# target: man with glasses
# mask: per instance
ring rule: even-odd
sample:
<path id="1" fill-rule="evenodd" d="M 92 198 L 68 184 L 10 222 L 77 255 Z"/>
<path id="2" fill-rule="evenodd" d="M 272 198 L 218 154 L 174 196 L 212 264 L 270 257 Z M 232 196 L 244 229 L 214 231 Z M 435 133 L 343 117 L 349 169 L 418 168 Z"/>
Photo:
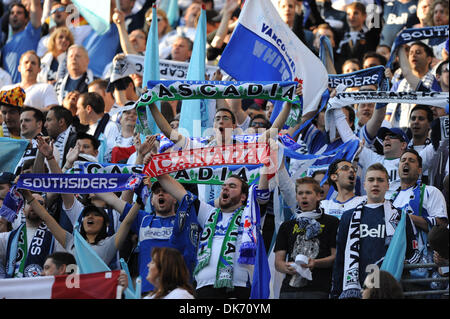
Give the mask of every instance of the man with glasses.
<path id="1" fill-rule="evenodd" d="M 321 201 L 321 206 L 324 210 L 326 214 L 334 216 L 339 219 L 344 211 L 354 208 L 362 202 L 366 198 L 363 196 L 355 196 L 355 187 L 357 179 L 356 173 L 356 169 L 352 164 L 352 163 L 344 159 L 339 159 L 331 163 L 328 169 L 328 182 L 337 192 L 337 197 Z"/>

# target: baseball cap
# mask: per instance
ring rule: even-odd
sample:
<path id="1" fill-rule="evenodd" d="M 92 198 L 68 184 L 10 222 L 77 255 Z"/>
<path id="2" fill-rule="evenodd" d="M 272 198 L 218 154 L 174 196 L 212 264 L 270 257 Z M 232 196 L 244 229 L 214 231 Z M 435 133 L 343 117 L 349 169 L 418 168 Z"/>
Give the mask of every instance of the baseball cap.
<path id="1" fill-rule="evenodd" d="M 4 105 L 14 107 L 23 107 L 26 94 L 24 90 L 20 87 L 16 87 L 10 90 L 0 91 L 0 105 Z"/>
<path id="2" fill-rule="evenodd" d="M 16 176 L 12 173 L 8 172 L 3 172 L 1 173 L 0 174 L 0 184 L 12 184 Z"/>
<path id="3" fill-rule="evenodd" d="M 378 132 L 376 136 L 382 140 L 384 140 L 385 136 L 389 134 L 390 135 L 395 135 L 401 138 L 404 142 L 409 143 L 409 139 L 404 131 L 399 128 L 391 128 L 381 127 Z"/>

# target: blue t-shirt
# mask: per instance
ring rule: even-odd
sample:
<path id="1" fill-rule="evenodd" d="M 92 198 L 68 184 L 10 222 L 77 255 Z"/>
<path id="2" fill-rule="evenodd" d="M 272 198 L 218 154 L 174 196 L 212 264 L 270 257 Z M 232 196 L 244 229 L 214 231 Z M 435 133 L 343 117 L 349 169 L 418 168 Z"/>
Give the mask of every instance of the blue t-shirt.
<path id="1" fill-rule="evenodd" d="M 113 24 L 111 24 L 109 31 L 102 35 L 98 35 L 93 29 L 83 42 L 83 46 L 87 49 L 88 53 L 90 59 L 88 68 L 91 69 L 95 77 L 102 77 L 105 68 L 113 59 L 116 54 L 119 47 L 120 42 L 117 27 Z"/>
<path id="2" fill-rule="evenodd" d="M 12 36 L 7 42 L 4 46 L 2 50 L 2 58 L 3 68 L 10 74 L 12 79 L 12 83 L 17 83 L 21 81 L 21 76 L 18 70 L 19 61 L 23 53 L 30 50 L 36 50 L 40 39 L 41 31 L 41 27 L 35 29 L 30 21 L 24 30 Z"/>

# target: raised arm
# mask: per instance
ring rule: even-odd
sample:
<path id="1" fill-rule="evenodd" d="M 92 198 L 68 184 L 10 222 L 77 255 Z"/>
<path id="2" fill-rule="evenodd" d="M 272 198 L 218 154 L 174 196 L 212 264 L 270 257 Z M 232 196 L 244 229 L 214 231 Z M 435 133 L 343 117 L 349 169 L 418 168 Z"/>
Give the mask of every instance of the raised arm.
<path id="1" fill-rule="evenodd" d="M 386 103 L 376 103 L 372 116 L 366 124 L 365 127 L 368 137 L 372 139 L 376 136 L 378 131 L 381 126 L 386 114 Z"/>
<path id="2" fill-rule="evenodd" d="M 141 205 L 138 201 L 134 203 L 134 204 L 122 222 L 116 234 L 115 241 L 115 246 L 117 250 L 120 250 L 129 232 L 134 220 L 136 217 L 141 207 Z"/>
<path id="3" fill-rule="evenodd" d="M 35 213 L 42 219 L 49 229 L 58 242 L 64 247 L 66 242 L 66 232 L 58 223 L 47 211 L 35 198 L 29 190 L 25 189 L 20 189 L 26 201 L 32 208 Z"/>
<path id="4" fill-rule="evenodd" d="M 221 21 L 218 28 L 216 32 L 216 34 L 211 43 L 211 46 L 215 48 L 221 48 L 224 42 L 225 36 L 228 34 L 229 22 L 235 9 L 239 6 L 239 4 L 237 0 L 226 0 L 225 6 L 224 7 L 222 11 L 222 16 Z"/>
<path id="5" fill-rule="evenodd" d="M 49 145 L 45 139 L 40 136 L 36 137 L 38 144 L 39 153 L 43 155 L 47 160 L 49 167 L 50 173 L 58 173 L 60 174 L 64 172 L 60 167 L 58 163 L 53 155 L 53 144 Z M 63 198 L 64 207 L 71 208 L 73 205 L 75 198 L 73 194 L 61 193 L 62 200 Z M 79 150 L 79 146 L 75 146 L 76 150 L 71 149 L 71 150 L 67 155 L 66 159 L 66 163 L 70 163 L 72 167 L 75 156 L 78 157 Z M 60 155 L 63 156 L 63 154 Z"/>
<path id="6" fill-rule="evenodd" d="M 125 54 L 138 54 L 138 53 L 133 46 L 130 41 L 128 35 L 125 24 L 125 16 L 124 12 L 117 10 L 119 9 L 114 9 L 114 12 L 112 16 L 112 19 L 116 26 L 118 30 L 121 48 Z"/>
<path id="7" fill-rule="evenodd" d="M 31 0 L 30 9 L 30 21 L 34 29 L 35 28 L 36 29 L 40 27 L 41 25 L 41 20 L 43 11 L 40 0 Z"/>
<path id="8" fill-rule="evenodd" d="M 398 54 L 400 67 L 403 75 L 412 88 L 417 88 L 421 80 L 421 79 L 414 75 L 411 69 L 408 59 L 406 51 L 404 45 L 402 45 L 398 50 Z"/>
<path id="9" fill-rule="evenodd" d="M 181 184 L 168 174 L 164 174 L 166 175 L 157 176 L 157 179 L 161 185 L 163 189 L 170 193 L 178 202 L 181 202 L 184 197 L 187 193 L 187 192 Z"/>
<path id="10" fill-rule="evenodd" d="M 179 145 L 184 145 L 186 138 L 182 135 L 177 132 L 177 130 L 172 129 L 172 128 L 168 122 L 162 114 L 157 107 L 155 103 L 153 103 L 149 106 L 153 117 L 155 121 L 162 133 L 172 141 Z"/>

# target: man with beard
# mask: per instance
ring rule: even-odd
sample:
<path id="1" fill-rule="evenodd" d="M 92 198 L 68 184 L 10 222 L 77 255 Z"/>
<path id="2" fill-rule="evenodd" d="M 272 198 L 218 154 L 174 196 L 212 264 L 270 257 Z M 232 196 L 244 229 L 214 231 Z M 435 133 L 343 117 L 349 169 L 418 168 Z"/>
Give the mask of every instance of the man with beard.
<path id="1" fill-rule="evenodd" d="M 339 219 L 344 211 L 355 208 L 358 205 L 365 199 L 363 196 L 355 196 L 356 174 L 356 170 L 352 163 L 344 159 L 339 159 L 330 164 L 328 171 L 328 181 L 338 193 L 336 197 L 331 199 L 321 201 L 320 204 L 326 214 L 334 216 Z"/>
<path id="2" fill-rule="evenodd" d="M 203 229 L 200 239 L 197 252 L 197 259 L 198 263 L 194 271 L 196 283 L 196 298 L 228 298 L 249 299 L 252 285 L 250 281 L 252 269 L 249 265 L 242 263 L 238 260 L 240 248 L 243 241 L 244 224 L 243 211 L 246 206 L 252 204 L 256 205 L 265 203 L 269 198 L 270 194 L 266 186 L 261 182 L 264 178 L 260 179 L 259 189 L 255 188 L 256 196 L 256 202 L 249 203 L 253 199 L 249 194 L 249 186 L 239 175 L 231 175 L 223 184 L 219 197 L 215 199 L 215 205 L 213 206 L 205 202 L 195 199 L 194 206 L 198 214 L 197 218 L 200 225 Z M 157 177 L 160 184 L 179 201 L 185 197 L 188 193 L 183 186 L 169 175 L 162 175 Z"/>
<path id="3" fill-rule="evenodd" d="M 5 274 L 2 274 L 7 278 L 33 277 L 40 276 L 47 256 L 55 251 L 65 251 L 55 240 L 53 236 L 41 219 L 34 211 L 29 202 L 36 200 L 44 205 L 44 199 L 39 193 L 34 193 L 31 200 L 24 204 L 23 213 L 26 220 L 11 232 L 0 233 L 0 262 L 5 268 Z M 15 189 L 12 189 L 5 198 L 4 205 L 17 212 L 20 208 L 18 204 L 21 196 Z M 20 220 L 20 216 L 16 217 Z"/>

